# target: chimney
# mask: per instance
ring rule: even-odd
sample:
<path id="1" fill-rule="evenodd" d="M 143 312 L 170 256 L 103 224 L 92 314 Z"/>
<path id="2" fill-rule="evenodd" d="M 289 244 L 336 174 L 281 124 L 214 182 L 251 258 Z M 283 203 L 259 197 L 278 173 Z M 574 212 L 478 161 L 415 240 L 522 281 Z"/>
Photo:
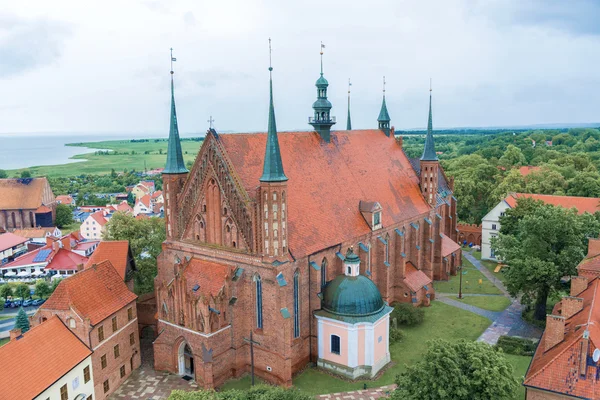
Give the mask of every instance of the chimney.
<path id="1" fill-rule="evenodd" d="M 54 240 L 53 236 L 47 236 L 45 237 L 46 241 L 46 246 L 51 246 L 53 244 Z"/>
<path id="2" fill-rule="evenodd" d="M 588 245 L 588 250 L 587 257 L 592 257 L 597 255 L 600 254 L 600 238 L 589 238 Z"/>
<path id="3" fill-rule="evenodd" d="M 575 296 L 579 294 L 585 290 L 588 286 L 588 278 L 584 276 L 571 276 L 571 283 L 570 296 Z"/>
<path id="4" fill-rule="evenodd" d="M 21 328 L 16 328 L 9 331 L 10 338 L 10 342 L 11 341 L 15 340 L 21 336 L 22 336 L 22 333 Z"/>
<path id="5" fill-rule="evenodd" d="M 570 296 L 567 296 L 562 298 L 561 305 L 561 314 L 564 318 L 568 319 L 583 309 L 583 298 L 574 297 Z"/>
<path id="6" fill-rule="evenodd" d="M 565 322 L 565 317 L 552 315 L 547 315 L 546 326 L 544 337 L 544 344 L 545 346 L 544 351 L 548 351 L 556 345 L 564 340 Z"/>
<path id="7" fill-rule="evenodd" d="M 65 236 L 59 241 L 61 241 L 62 247 L 63 248 L 70 251 L 71 249 L 71 247 L 70 236 Z"/>

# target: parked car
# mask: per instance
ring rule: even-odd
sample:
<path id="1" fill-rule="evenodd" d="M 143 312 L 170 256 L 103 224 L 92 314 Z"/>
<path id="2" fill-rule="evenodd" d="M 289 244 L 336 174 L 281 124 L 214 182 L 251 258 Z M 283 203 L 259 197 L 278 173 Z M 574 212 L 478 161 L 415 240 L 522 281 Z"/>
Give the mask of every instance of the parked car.
<path id="1" fill-rule="evenodd" d="M 8 308 L 11 307 L 11 302 L 10 300 L 6 300 L 4 304 L 4 308 Z"/>
<path id="2" fill-rule="evenodd" d="M 34 306 L 38 306 L 42 304 L 47 300 L 44 299 L 35 299 L 37 300 L 33 300 L 32 305 Z"/>
<path id="3" fill-rule="evenodd" d="M 31 299 L 26 299 L 28 300 L 24 300 L 22 304 L 23 307 L 28 307 L 33 305 L 33 300 Z"/>
<path id="4" fill-rule="evenodd" d="M 15 308 L 23 306 L 22 305 L 22 300 L 20 299 L 16 299 L 11 302 L 11 308 Z"/>

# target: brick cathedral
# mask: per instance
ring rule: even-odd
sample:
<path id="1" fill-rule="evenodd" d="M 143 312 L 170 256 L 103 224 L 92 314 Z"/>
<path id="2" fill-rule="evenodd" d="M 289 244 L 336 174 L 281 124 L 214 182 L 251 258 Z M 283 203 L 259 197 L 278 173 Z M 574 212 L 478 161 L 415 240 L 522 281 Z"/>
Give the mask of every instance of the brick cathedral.
<path id="1" fill-rule="evenodd" d="M 250 333 L 258 344 L 254 345 L 255 374 L 268 382 L 290 386 L 294 374 L 319 357 L 319 326 L 315 314 L 323 311 L 323 294 L 328 285 L 343 273 L 347 261 L 361 278 L 380 291 L 380 315 L 385 303 L 403 302 L 427 306 L 434 296 L 432 280 L 446 280 L 461 263 L 460 247 L 456 243 L 456 199 L 452 196 L 453 180 L 446 177 L 436 156 L 432 126 L 431 93 L 426 141 L 422 157 L 410 160 L 402 149 L 402 138 L 393 134 L 384 94 L 377 129 L 352 130 L 348 108 L 347 130 L 331 130 L 335 123 L 327 96 L 328 83 L 321 70 L 309 130 L 300 132 L 277 132 L 274 108 L 272 76 L 267 133 L 221 134 L 210 128 L 190 172 L 185 166 L 180 145 L 171 72 L 171 117 L 167 161 L 163 176 L 167 236 L 159 261 L 155 286 L 158 312 L 157 337 L 154 343 L 155 368 L 193 377 L 202 387 L 212 388 L 250 371 Z M 361 363 L 361 357 L 348 363 Z"/>

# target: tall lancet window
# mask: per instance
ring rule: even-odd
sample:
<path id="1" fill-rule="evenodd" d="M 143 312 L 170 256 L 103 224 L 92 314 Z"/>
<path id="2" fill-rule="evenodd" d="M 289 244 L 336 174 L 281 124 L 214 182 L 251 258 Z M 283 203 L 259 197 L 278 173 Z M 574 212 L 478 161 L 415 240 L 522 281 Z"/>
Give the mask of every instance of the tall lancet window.
<path id="1" fill-rule="evenodd" d="M 263 328 L 263 318 L 262 295 L 262 283 L 260 275 L 255 275 L 256 305 L 256 326 L 259 330 Z"/>
<path id="2" fill-rule="evenodd" d="M 326 258 L 323 258 L 321 266 L 321 287 L 324 287 L 326 283 L 327 279 L 327 268 L 328 262 Z"/>
<path id="3" fill-rule="evenodd" d="M 294 275 L 294 337 L 297 338 L 300 336 L 300 325 L 299 292 L 299 271 L 296 271 Z"/>

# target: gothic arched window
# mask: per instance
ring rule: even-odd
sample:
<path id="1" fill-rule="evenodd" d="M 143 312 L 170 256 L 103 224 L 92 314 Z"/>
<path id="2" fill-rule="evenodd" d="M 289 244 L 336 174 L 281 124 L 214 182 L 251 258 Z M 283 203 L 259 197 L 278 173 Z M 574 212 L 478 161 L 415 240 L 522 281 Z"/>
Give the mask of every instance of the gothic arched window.
<path id="1" fill-rule="evenodd" d="M 389 264 L 389 243 L 390 239 L 389 234 L 387 234 L 385 240 L 385 262 Z"/>
<path id="2" fill-rule="evenodd" d="M 294 337 L 296 338 L 300 336 L 300 321 L 299 298 L 299 271 L 296 271 L 294 275 L 293 287 L 294 291 Z"/>
<path id="3" fill-rule="evenodd" d="M 324 287 L 326 283 L 327 279 L 327 268 L 328 262 L 326 258 L 323 258 L 321 265 L 321 287 Z"/>
<path id="4" fill-rule="evenodd" d="M 256 326 L 259 330 L 263 328 L 263 323 L 262 292 L 262 283 L 260 275 L 256 275 L 255 278 L 256 303 Z"/>

